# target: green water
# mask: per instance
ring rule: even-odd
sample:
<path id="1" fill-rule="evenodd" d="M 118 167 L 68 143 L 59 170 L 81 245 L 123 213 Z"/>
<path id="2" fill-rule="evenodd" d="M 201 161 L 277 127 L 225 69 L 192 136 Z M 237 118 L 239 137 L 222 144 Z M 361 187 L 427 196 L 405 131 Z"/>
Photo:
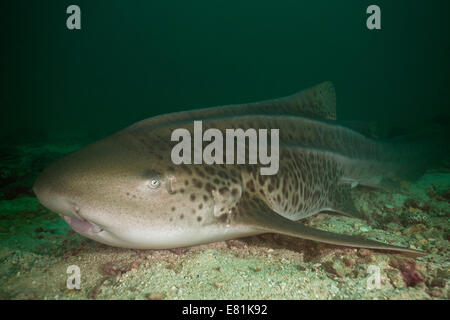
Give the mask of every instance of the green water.
<path id="1" fill-rule="evenodd" d="M 55 135 L 72 132 L 98 137 L 114 132 L 141 119 L 166 112 L 184 110 L 191 108 L 253 101 L 284 96 L 326 80 L 334 81 L 337 89 L 339 118 L 404 124 L 428 122 L 435 116 L 449 113 L 449 76 L 450 22 L 448 18 L 450 3 L 444 0 L 424 1 L 373 1 L 359 0 L 337 1 L 255 1 L 80 1 L 19 1 L 2 1 L 2 82 L 0 136 L 5 139 Z M 66 25 L 66 7 L 75 3 L 81 7 L 81 30 L 67 30 Z M 381 7 L 381 30 L 367 30 L 366 25 L 366 9 L 372 3 Z"/>

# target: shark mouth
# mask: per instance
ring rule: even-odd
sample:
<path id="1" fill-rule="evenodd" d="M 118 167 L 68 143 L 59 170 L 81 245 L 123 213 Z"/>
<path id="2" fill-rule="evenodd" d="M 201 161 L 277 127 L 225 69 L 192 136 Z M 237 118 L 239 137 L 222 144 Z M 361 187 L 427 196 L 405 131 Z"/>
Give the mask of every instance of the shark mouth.
<path id="1" fill-rule="evenodd" d="M 96 225 L 86 220 L 68 216 L 62 216 L 65 221 L 77 232 L 84 234 L 91 232 L 94 233 L 98 233 L 102 231 L 103 231 L 103 229 Z"/>

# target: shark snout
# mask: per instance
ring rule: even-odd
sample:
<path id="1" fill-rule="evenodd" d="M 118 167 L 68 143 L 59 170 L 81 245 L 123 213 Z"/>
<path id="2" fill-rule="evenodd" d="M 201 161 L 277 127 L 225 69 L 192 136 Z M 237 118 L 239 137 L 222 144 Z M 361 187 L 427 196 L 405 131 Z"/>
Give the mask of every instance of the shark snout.
<path id="1" fill-rule="evenodd" d="M 80 218 L 79 214 L 80 208 L 73 200 L 65 196 L 64 191 L 67 183 L 65 183 L 64 178 L 56 174 L 52 166 L 39 175 L 33 186 L 33 191 L 41 204 L 52 211 L 61 215 Z"/>
<path id="2" fill-rule="evenodd" d="M 34 182 L 33 190 L 41 204 L 52 211 L 59 214 L 74 230 L 82 234 L 88 235 L 89 234 L 94 234 L 103 231 L 102 228 L 89 221 L 85 218 L 79 205 L 71 199 L 67 197 L 59 190 L 55 186 L 54 180 L 48 179 L 46 171 Z"/>
<path id="3" fill-rule="evenodd" d="M 65 216 L 75 216 L 76 206 L 68 200 L 62 195 L 53 188 L 51 184 L 45 182 L 41 175 L 36 181 L 33 187 L 33 191 L 41 204 L 52 211 Z"/>

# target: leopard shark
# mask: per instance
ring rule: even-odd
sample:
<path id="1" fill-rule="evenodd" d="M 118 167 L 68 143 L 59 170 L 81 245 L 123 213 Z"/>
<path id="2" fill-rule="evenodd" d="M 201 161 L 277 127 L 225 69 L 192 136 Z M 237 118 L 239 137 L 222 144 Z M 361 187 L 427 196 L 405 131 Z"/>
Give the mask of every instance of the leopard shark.
<path id="1" fill-rule="evenodd" d="M 284 98 L 253 103 L 199 109 L 156 116 L 136 123 L 110 136 L 89 145 L 58 160 L 43 171 L 32 187 L 42 205 L 57 213 L 78 233 L 88 238 L 111 246 L 140 249 L 163 249 L 185 247 L 267 233 L 276 233 L 335 245 L 384 250 L 415 256 L 425 254 L 420 251 L 355 236 L 334 233 L 306 226 L 300 220 L 322 212 L 332 212 L 363 220 L 366 215 L 357 210 L 352 199 L 351 188 L 357 185 L 381 188 L 392 185 L 386 182 L 418 175 L 428 161 L 429 150 L 415 146 L 400 139 L 388 142 L 376 140 L 342 125 L 336 119 L 336 97 L 332 82 L 326 82 Z M 173 164 L 170 155 L 174 145 L 170 134 L 180 127 L 193 133 L 195 120 L 202 121 L 204 129 L 214 128 L 222 132 L 230 128 L 279 129 L 279 169 L 276 175 L 260 175 L 258 164 Z"/>

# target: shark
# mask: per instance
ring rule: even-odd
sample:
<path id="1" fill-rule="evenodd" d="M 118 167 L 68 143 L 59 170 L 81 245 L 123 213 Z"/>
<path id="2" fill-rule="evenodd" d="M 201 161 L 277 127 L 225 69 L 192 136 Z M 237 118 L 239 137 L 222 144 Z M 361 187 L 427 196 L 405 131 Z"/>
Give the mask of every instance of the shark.
<path id="1" fill-rule="evenodd" d="M 376 140 L 341 124 L 336 119 L 336 97 L 334 85 L 330 82 L 326 82 L 283 98 L 252 103 L 216 107 L 159 115 L 136 123 L 112 135 L 65 156 L 47 167 L 36 180 L 33 189 L 41 204 L 60 215 L 75 231 L 85 237 L 111 246 L 140 249 L 163 249 L 185 247 L 267 233 L 274 233 L 336 245 L 389 251 L 418 257 L 425 252 L 355 236 L 334 233 L 306 226 L 300 220 L 322 212 L 330 212 L 364 220 L 365 215 L 357 210 L 352 200 L 351 189 L 356 185 L 379 188 L 392 187 L 392 180 L 410 178 L 421 172 L 430 159 L 429 144 L 422 143 L 420 148 L 408 139 L 395 139 L 389 142 Z M 258 164 L 174 164 L 169 157 L 175 142 L 171 140 L 171 133 L 178 128 L 184 128 L 193 134 L 195 120 L 201 120 L 204 129 L 213 128 L 223 132 L 228 129 L 256 129 L 279 128 L 279 169 L 276 175 L 260 175 Z"/>

